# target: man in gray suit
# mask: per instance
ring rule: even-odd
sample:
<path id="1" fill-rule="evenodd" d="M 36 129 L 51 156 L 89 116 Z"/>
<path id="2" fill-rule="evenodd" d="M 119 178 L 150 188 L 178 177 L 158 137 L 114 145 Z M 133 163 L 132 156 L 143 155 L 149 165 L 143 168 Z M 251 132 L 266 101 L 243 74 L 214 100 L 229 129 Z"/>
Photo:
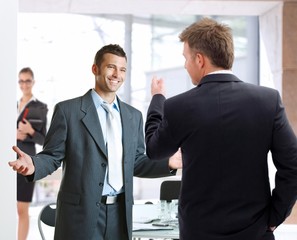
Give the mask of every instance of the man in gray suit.
<path id="1" fill-rule="evenodd" d="M 275 90 L 242 82 L 231 72 L 234 56 L 232 34 L 230 28 L 211 19 L 205 18 L 187 27 L 180 35 L 180 39 L 184 44 L 183 54 L 185 58 L 185 67 L 189 74 L 193 84 L 197 86 L 186 92 L 166 100 L 164 96 L 164 82 L 159 79 L 153 79 L 152 86 L 153 97 L 148 112 L 146 131 L 147 155 L 155 159 L 167 157 L 181 147 L 183 159 L 182 184 L 179 204 L 180 240 L 274 240 L 273 230 L 288 217 L 297 198 L 297 143 L 295 135 L 286 117 L 279 93 Z M 275 187 L 271 193 L 269 181 L 268 166 L 268 154 L 270 150 L 276 170 Z"/>
<path id="2" fill-rule="evenodd" d="M 52 173 L 62 165 L 63 169 L 63 175 L 57 199 L 57 212 L 55 232 L 55 240 L 131 240 L 132 234 L 133 175 L 140 177 L 158 177 L 174 175 L 175 169 L 181 168 L 181 157 L 178 152 L 170 158 L 166 158 L 159 162 L 150 160 L 145 154 L 142 113 L 120 100 L 115 94 L 125 80 L 127 60 L 124 50 L 118 45 L 108 45 L 101 48 L 96 54 L 92 70 L 95 77 L 95 88 L 90 90 L 83 96 L 58 103 L 55 108 L 50 127 L 45 140 L 43 151 L 34 156 L 29 156 L 14 146 L 13 148 L 19 157 L 16 161 L 9 162 L 10 166 L 19 173 L 25 175 L 29 181 L 36 181 Z M 102 104 L 111 104 L 116 111 L 121 131 L 122 144 L 121 148 L 123 153 L 119 163 L 122 170 L 122 188 L 114 189 L 109 182 L 108 175 L 107 132 L 107 114 Z"/>

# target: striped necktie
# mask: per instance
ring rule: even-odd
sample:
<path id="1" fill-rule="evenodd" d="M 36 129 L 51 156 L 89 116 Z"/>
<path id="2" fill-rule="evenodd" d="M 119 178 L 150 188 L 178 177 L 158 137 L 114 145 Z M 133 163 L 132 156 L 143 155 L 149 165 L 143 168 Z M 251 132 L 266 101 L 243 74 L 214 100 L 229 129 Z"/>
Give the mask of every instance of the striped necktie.
<path id="1" fill-rule="evenodd" d="M 122 157 L 123 153 L 122 144 L 121 133 L 120 135 L 121 128 L 120 126 L 121 122 L 119 118 L 119 114 L 116 113 L 117 109 L 113 108 L 113 104 L 102 103 L 102 107 L 107 111 L 106 131 L 107 135 L 106 137 L 108 156 L 108 182 L 117 192 L 121 189 L 123 185 L 123 176 Z"/>

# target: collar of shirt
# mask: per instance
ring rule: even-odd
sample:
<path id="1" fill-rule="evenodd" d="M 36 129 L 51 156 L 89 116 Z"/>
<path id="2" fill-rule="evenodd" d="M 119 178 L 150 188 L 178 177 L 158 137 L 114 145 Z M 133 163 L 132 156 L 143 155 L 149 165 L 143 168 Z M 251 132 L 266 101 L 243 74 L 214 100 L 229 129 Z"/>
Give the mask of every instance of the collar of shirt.
<path id="1" fill-rule="evenodd" d="M 232 70 L 216 70 L 218 71 L 211 72 L 206 75 L 215 74 L 233 74 Z"/>
<path id="2" fill-rule="evenodd" d="M 32 96 L 31 98 L 22 109 L 19 109 L 20 104 L 21 100 L 21 99 L 17 102 L 17 106 L 18 106 L 19 113 L 21 113 L 31 101 L 37 101 L 37 100 L 35 96 Z"/>
<path id="3" fill-rule="evenodd" d="M 91 93 L 92 97 L 92 98 L 96 108 L 97 110 L 100 106 L 103 109 L 101 105 L 102 103 L 106 103 L 97 92 L 96 92 L 93 88 Z M 113 108 L 115 108 L 120 114 L 120 110 L 118 100 L 116 96 L 115 99 L 113 102 Z"/>

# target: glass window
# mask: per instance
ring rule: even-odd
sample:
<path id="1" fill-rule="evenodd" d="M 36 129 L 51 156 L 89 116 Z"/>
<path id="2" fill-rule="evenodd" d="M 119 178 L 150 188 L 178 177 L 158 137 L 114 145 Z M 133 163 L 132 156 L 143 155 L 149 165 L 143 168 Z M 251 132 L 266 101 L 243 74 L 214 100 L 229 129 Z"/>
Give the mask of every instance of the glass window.
<path id="1" fill-rule="evenodd" d="M 95 53 L 105 44 L 116 43 L 124 47 L 130 44 L 131 49 L 126 50 L 128 57 L 128 61 L 131 61 L 131 78 L 125 81 L 130 87 L 121 88 L 119 96 L 130 101 L 130 104 L 142 111 L 144 118 L 150 99 L 150 80 L 153 75 L 164 78 L 169 82 L 167 91 L 169 96 L 185 91 L 193 87 L 184 67 L 184 59 L 182 53 L 182 45 L 178 37 L 183 29 L 200 18 L 202 16 L 190 15 L 154 15 L 148 16 L 132 15 L 89 15 L 42 13 L 19 13 L 18 24 L 18 69 L 28 66 L 32 68 L 35 74 L 36 83 L 33 90 L 36 97 L 48 104 L 49 109 L 48 118 L 50 123 L 51 115 L 55 104 L 62 100 L 82 95 L 94 86 L 94 77 L 91 70 Z M 251 79 L 258 82 L 257 77 L 251 76 L 251 72 L 257 71 L 258 48 L 257 44 L 258 39 L 257 18 L 240 16 L 214 16 L 217 20 L 230 25 L 233 30 L 236 57 L 233 70 L 242 80 L 247 81 Z M 56 189 L 56 183 L 50 184 L 41 183 L 42 188 L 49 186 L 47 196 L 51 196 L 53 189 Z M 135 183 L 136 198 L 138 187 Z M 255 67 L 251 71 L 251 62 Z M 256 45 L 251 46 L 251 42 L 256 42 Z"/>

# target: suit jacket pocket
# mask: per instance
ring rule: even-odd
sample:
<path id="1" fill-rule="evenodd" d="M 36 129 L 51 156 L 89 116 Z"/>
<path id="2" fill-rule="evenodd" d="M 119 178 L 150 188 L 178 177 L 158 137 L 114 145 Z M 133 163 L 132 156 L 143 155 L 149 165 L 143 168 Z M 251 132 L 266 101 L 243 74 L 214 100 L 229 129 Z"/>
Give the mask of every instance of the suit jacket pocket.
<path id="1" fill-rule="evenodd" d="M 78 205 L 80 202 L 80 194 L 72 193 L 68 192 L 60 191 L 58 195 L 58 200 L 60 200 L 62 202 L 74 205 Z"/>

